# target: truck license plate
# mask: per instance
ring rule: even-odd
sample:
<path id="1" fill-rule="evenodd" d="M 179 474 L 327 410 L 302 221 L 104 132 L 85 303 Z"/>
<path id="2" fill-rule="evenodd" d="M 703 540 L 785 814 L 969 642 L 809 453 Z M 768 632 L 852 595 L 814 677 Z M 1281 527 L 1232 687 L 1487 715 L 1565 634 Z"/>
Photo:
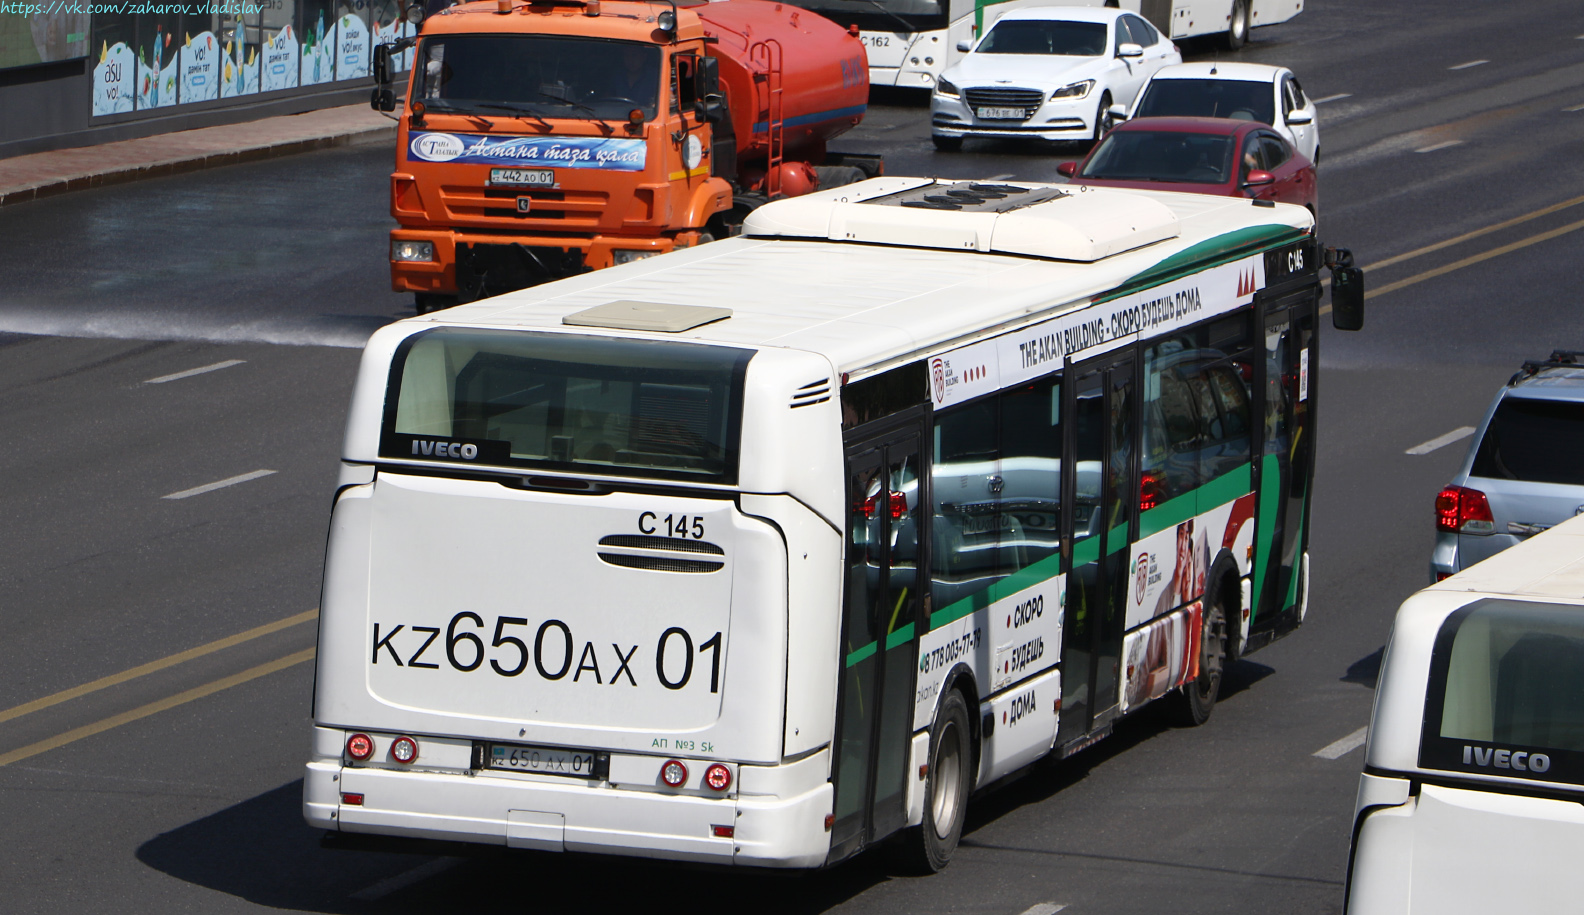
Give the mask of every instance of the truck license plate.
<path id="1" fill-rule="evenodd" d="M 555 183 L 554 169 L 535 169 L 493 168 L 490 172 L 489 184 L 496 185 L 542 187 L 553 187 Z"/>
<path id="2" fill-rule="evenodd" d="M 982 119 L 1016 119 L 1021 120 L 1027 117 L 1025 110 L 1021 108 L 986 107 L 977 109 L 977 116 Z"/>
<path id="3" fill-rule="evenodd" d="M 489 746 L 486 756 L 487 768 L 542 774 L 587 778 L 595 778 L 596 753 L 546 747 L 498 744 Z"/>

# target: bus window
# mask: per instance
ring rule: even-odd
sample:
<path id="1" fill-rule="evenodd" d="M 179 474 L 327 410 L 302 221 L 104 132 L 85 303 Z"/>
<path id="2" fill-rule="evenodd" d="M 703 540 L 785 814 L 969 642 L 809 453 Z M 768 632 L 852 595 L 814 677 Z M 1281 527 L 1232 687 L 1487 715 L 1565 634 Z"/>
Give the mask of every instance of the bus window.
<path id="1" fill-rule="evenodd" d="M 1003 531 L 1017 530 L 1020 534 L 1015 555 L 1017 561 L 1005 570 L 1009 573 L 1040 561 L 1060 550 L 1059 534 L 1061 522 L 1060 485 L 1061 468 L 1060 383 L 1047 379 L 1004 392 L 1001 396 L 1000 464 L 1004 485 L 1000 495 L 1001 511 L 1007 519 Z"/>
<path id="2" fill-rule="evenodd" d="M 1146 351 L 1144 365 L 1144 436 L 1142 460 L 1141 509 L 1148 510 L 1166 501 L 1192 492 L 1201 483 L 1199 451 L 1204 440 L 1202 435 L 1203 413 L 1195 409 L 1195 392 L 1188 379 L 1197 379 L 1194 363 L 1199 356 L 1185 337 L 1160 342 Z"/>

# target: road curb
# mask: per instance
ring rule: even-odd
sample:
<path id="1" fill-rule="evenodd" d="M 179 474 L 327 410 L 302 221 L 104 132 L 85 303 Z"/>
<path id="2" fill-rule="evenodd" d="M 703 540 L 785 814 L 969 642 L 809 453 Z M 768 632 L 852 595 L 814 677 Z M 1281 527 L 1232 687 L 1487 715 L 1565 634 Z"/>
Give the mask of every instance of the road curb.
<path id="1" fill-rule="evenodd" d="M 396 139 L 396 126 L 394 122 L 388 126 L 380 126 L 327 136 L 296 139 L 227 151 L 174 157 L 163 161 L 115 167 L 92 173 L 50 179 L 24 187 L 0 190 L 0 207 L 79 190 L 183 173 L 341 146 L 369 144 Z"/>

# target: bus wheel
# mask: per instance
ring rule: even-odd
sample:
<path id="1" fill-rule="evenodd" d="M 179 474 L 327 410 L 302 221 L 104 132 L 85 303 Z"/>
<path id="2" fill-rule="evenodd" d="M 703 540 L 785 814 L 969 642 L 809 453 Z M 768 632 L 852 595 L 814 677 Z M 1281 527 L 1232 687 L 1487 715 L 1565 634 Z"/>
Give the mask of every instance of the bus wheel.
<path id="1" fill-rule="evenodd" d="M 964 824 L 968 796 L 971 790 L 973 757 L 967 705 L 960 692 L 952 689 L 943 700 L 931 731 L 928 768 L 924 786 L 923 822 L 905 838 L 905 861 L 910 871 L 925 874 L 940 871 L 947 866 L 959 842 Z"/>
<path id="2" fill-rule="evenodd" d="M 1223 37 L 1223 43 L 1227 50 L 1239 50 L 1247 41 L 1249 36 L 1249 14 L 1247 0 L 1233 0 L 1231 7 L 1227 31 Z"/>
<path id="3" fill-rule="evenodd" d="M 1184 685 L 1174 699 L 1175 708 L 1173 716 L 1179 726 L 1198 726 L 1206 722 L 1211 715 L 1219 694 L 1227 651 L 1227 618 L 1219 592 L 1207 595 L 1202 623 L 1198 677 Z"/>

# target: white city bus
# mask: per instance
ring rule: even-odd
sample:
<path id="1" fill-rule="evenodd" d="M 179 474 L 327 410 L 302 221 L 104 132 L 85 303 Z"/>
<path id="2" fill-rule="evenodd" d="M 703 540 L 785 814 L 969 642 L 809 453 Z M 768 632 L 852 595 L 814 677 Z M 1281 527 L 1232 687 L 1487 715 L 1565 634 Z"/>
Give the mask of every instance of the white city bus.
<path id="1" fill-rule="evenodd" d="M 370 337 L 355 388 L 326 558 L 306 820 L 340 837 L 361 834 L 787 867 L 821 867 L 897 833 L 920 866 L 943 867 L 956 845 L 971 792 L 1050 753 L 1066 756 L 1106 736 L 1120 716 L 1164 696 L 1192 723 L 1211 713 L 1223 664 L 1297 627 L 1307 609 L 1307 511 L 1314 429 L 1318 249 L 1307 210 L 1263 201 L 1055 185 L 948 183 L 893 176 L 769 205 L 753 212 L 742 236 L 396 323 Z"/>
<path id="2" fill-rule="evenodd" d="M 965 56 L 958 44 L 975 42 L 1000 16 L 1013 9 L 1030 6 L 1097 6 L 1120 7 L 1140 14 L 1165 35 L 1174 40 L 1220 34 L 1223 46 L 1236 50 L 1248 40 L 1251 27 L 1285 22 L 1303 11 L 1304 0 L 1002 0 L 998 2 L 979 0 L 809 0 L 799 4 L 844 26 L 856 25 L 867 50 L 871 85 L 933 89 L 941 73 Z"/>

